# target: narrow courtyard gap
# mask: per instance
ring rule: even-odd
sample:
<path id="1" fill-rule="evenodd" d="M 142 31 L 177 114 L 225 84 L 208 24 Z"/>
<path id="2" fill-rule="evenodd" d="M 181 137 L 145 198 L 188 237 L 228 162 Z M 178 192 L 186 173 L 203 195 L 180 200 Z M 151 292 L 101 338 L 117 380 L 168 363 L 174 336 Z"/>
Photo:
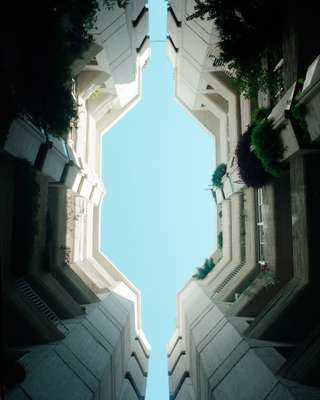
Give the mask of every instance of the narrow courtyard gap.
<path id="1" fill-rule="evenodd" d="M 168 398 L 168 380 L 166 346 L 175 329 L 176 295 L 198 267 L 211 255 L 216 247 L 215 230 L 215 206 L 210 192 L 205 190 L 210 184 L 211 175 L 214 169 L 214 138 L 201 127 L 199 123 L 184 111 L 174 98 L 173 71 L 166 54 L 166 44 L 159 40 L 166 37 L 166 5 L 156 1 L 149 1 L 150 12 L 151 58 L 144 72 L 141 102 L 103 137 L 103 178 L 107 191 L 102 210 L 102 250 L 110 259 L 141 291 L 143 328 L 152 348 L 147 385 L 147 399 L 158 400 Z"/>

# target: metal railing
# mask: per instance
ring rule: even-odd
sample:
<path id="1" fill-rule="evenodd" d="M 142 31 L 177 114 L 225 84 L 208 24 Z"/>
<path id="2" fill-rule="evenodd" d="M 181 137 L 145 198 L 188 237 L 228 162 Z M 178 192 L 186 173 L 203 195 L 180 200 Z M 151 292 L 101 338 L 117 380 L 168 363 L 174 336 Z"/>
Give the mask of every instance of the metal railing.
<path id="1" fill-rule="evenodd" d="M 232 78 L 233 76 L 233 72 L 229 65 L 226 63 L 224 61 L 221 57 L 217 57 L 216 52 L 217 52 L 215 48 L 209 48 L 207 51 L 207 56 L 209 59 L 213 68 L 217 68 L 217 70 L 222 71 L 229 77 Z"/>
<path id="2" fill-rule="evenodd" d="M 228 284 L 235 280 L 238 275 L 246 263 L 246 244 L 245 231 L 246 233 L 245 224 L 245 215 L 244 210 L 245 196 L 242 191 L 240 194 L 240 216 L 239 214 L 240 222 L 240 263 L 234 267 L 232 269 L 228 275 L 224 279 L 216 288 L 214 296 L 219 295 Z"/>

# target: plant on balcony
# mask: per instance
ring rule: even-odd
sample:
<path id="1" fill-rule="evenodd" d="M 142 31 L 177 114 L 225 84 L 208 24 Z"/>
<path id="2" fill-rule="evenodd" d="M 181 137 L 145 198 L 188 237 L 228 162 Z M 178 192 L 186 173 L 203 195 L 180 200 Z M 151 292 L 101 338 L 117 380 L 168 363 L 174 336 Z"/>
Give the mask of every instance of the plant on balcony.
<path id="1" fill-rule="evenodd" d="M 210 258 L 206 259 L 202 267 L 198 267 L 197 270 L 197 271 L 193 276 L 193 278 L 200 280 L 206 278 L 207 275 L 212 271 L 215 266 L 215 264 L 212 259 L 213 258 Z"/>
<path id="2" fill-rule="evenodd" d="M 91 94 L 89 98 L 91 101 L 91 99 L 95 99 L 99 97 L 100 95 L 101 97 L 102 91 L 99 89 L 95 89 L 97 90 L 94 90 Z"/>
<path id="3" fill-rule="evenodd" d="M 298 141 L 301 147 L 311 145 L 311 139 L 306 120 L 306 114 L 307 112 L 304 105 L 298 105 L 299 100 L 303 94 L 303 88 L 305 80 L 304 78 L 299 78 L 296 82 L 295 93 L 294 98 L 291 105 L 290 110 L 286 112 L 285 116 L 290 120 Z"/>
<path id="4" fill-rule="evenodd" d="M 242 63 L 238 60 L 234 60 L 230 61 L 229 66 L 232 71 L 233 69 L 233 75 L 231 79 L 231 82 L 233 85 L 245 98 L 253 100 L 257 98 L 259 91 L 265 93 L 272 92 L 276 92 L 279 86 L 278 79 L 279 75 L 270 70 L 265 66 L 262 65 L 260 58 L 266 57 L 266 54 L 261 55 L 257 61 L 249 65 Z"/>
<path id="5" fill-rule="evenodd" d="M 265 170 L 260 160 L 256 156 L 251 146 L 251 131 L 247 130 L 240 138 L 237 146 L 236 153 L 238 167 L 240 176 L 243 182 L 249 187 L 258 188 L 263 186 L 268 183 L 271 177 Z"/>
<path id="6" fill-rule="evenodd" d="M 272 176 L 269 172 L 266 171 L 262 162 L 257 156 L 252 145 L 252 133 L 265 119 L 270 112 L 270 109 L 259 109 L 256 113 L 246 132 L 240 137 L 236 150 L 236 154 L 240 177 L 247 186 L 257 188 L 261 187 L 268 183 Z"/>
<path id="7" fill-rule="evenodd" d="M 262 58 L 271 59 L 271 54 L 268 48 L 273 48 L 276 41 L 277 41 L 282 28 L 282 17 L 285 11 L 284 3 L 274 0 L 269 1 L 265 0 L 195 0 L 194 13 L 186 19 L 200 18 L 214 21 L 220 36 L 219 46 L 221 50 L 220 58 L 235 71 L 234 80 L 234 84 L 246 97 L 253 98 L 257 96 L 258 91 L 268 91 L 274 84 L 276 80 L 275 75 L 267 66 L 262 64 Z"/>
<path id="8" fill-rule="evenodd" d="M 222 179 L 226 172 L 226 168 L 227 168 L 226 164 L 222 163 L 216 167 L 211 179 L 212 183 L 212 185 L 218 188 L 222 188 Z"/>
<path id="9" fill-rule="evenodd" d="M 8 15 L 15 15 L 15 24 L 8 18 L 2 18 L 2 40 L 0 45 L 1 59 L 0 72 L 3 79 L 1 104 L 5 104 L 4 117 L 0 121 L 0 132 L 4 136 L 14 117 L 23 114 L 28 114 L 41 129 L 55 135 L 63 136 L 67 134 L 70 128 L 77 120 L 77 102 L 72 95 L 72 64 L 76 59 L 80 59 L 92 43 L 93 37 L 89 32 L 95 25 L 99 4 L 99 0 L 85 0 L 78 2 L 71 0 L 44 0 L 40 2 L 33 0 L 19 3 L 19 13 L 16 9 L 17 5 L 12 2 L 7 3 L 7 9 Z M 119 0 L 105 0 L 101 3 L 109 9 L 116 4 L 123 8 L 127 1 Z"/>
<path id="10" fill-rule="evenodd" d="M 296 105 L 291 108 L 291 109 L 289 113 L 289 117 L 293 126 L 294 129 L 298 136 L 298 139 L 301 145 L 309 145 L 311 141 L 309 132 L 305 117 L 306 113 L 305 107 Z"/>
<path id="11" fill-rule="evenodd" d="M 278 177 L 283 170 L 283 164 L 281 164 L 281 160 L 284 151 L 284 147 L 281 139 L 280 132 L 282 127 L 274 128 L 272 125 L 273 121 L 265 118 L 254 126 L 252 129 L 251 138 L 251 145 L 256 156 L 261 162 L 266 172 L 275 177 Z"/>
<path id="12" fill-rule="evenodd" d="M 261 267 L 260 277 L 262 281 L 263 286 L 266 288 L 268 288 L 274 286 L 278 283 L 275 272 L 272 270 L 266 265 L 265 265 Z"/>

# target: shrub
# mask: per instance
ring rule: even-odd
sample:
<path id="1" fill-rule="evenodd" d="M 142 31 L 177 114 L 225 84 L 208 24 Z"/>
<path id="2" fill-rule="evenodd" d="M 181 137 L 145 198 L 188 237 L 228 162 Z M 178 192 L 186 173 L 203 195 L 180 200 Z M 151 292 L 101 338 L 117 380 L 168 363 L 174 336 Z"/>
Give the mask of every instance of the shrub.
<path id="1" fill-rule="evenodd" d="M 222 163 L 223 164 L 218 165 L 215 170 L 212 176 L 212 179 L 211 179 L 213 186 L 220 188 L 222 187 L 222 177 L 225 175 L 226 171 L 226 164 Z"/>
<path id="2" fill-rule="evenodd" d="M 198 267 L 197 270 L 197 271 L 193 276 L 193 278 L 198 279 L 204 279 L 208 274 L 208 273 L 212 271 L 215 266 L 215 264 L 211 258 L 207 259 L 206 259 L 202 267 Z"/>
<path id="3" fill-rule="evenodd" d="M 273 128 L 272 123 L 274 121 L 265 118 L 253 127 L 251 135 L 251 144 L 253 148 L 254 152 L 257 157 L 261 162 L 266 172 L 273 176 L 278 177 L 282 171 L 283 167 L 281 163 L 281 159 L 283 154 L 284 148 L 281 140 L 280 133 L 281 127 Z"/>
<path id="4" fill-rule="evenodd" d="M 307 124 L 305 119 L 306 111 L 304 107 L 295 105 L 297 106 L 292 107 L 290 111 L 290 115 L 289 116 L 293 125 L 295 132 L 297 132 L 299 141 L 301 145 L 306 145 L 310 144 L 311 138 L 310 140 L 310 135 L 309 133 Z"/>
<path id="5" fill-rule="evenodd" d="M 7 3 L 7 15 L 15 15 L 14 25 L 10 18 L 3 18 L 2 23 L 3 36 L 0 45 L 1 58 L 0 71 L 3 80 L 1 104 L 10 104 L 9 108 L 6 112 L 6 120 L 4 126 L 0 125 L 0 133 L 9 127 L 13 117 L 22 113 L 29 114 L 37 125 L 45 131 L 55 135 L 62 136 L 66 135 L 77 120 L 77 104 L 72 95 L 72 74 L 71 67 L 73 62 L 81 57 L 91 44 L 93 39 L 89 31 L 94 27 L 99 4 L 99 0 L 83 0 L 79 1 L 69 0 L 46 0 L 40 1 L 19 2 L 19 13 L 16 9 L 17 5 L 12 2 Z M 105 0 L 101 3 L 109 9 L 116 4 L 123 8 L 126 4 L 126 0 Z"/>
<path id="6" fill-rule="evenodd" d="M 252 133 L 256 128 L 258 132 L 257 134 L 259 137 L 259 126 L 264 122 L 271 110 L 262 108 L 257 111 L 252 120 L 252 122 L 245 133 L 240 138 L 236 150 L 236 154 L 240 177 L 247 186 L 257 188 L 261 187 L 268 183 L 272 176 L 270 172 L 266 171 L 264 165 L 255 152 L 252 143 Z"/>
<path id="7" fill-rule="evenodd" d="M 248 99 L 253 99 L 257 98 L 259 91 L 266 93 L 266 92 L 271 91 L 275 91 L 274 87 L 276 80 L 276 74 L 270 71 L 265 67 L 262 66 L 261 62 L 257 60 L 251 64 L 244 64 L 236 60 L 230 62 L 229 66 L 234 70 L 234 74 L 231 79 L 231 82 L 234 87 Z"/>
<path id="8" fill-rule="evenodd" d="M 227 62 L 236 59 L 245 63 L 249 64 L 255 61 L 257 56 L 267 47 L 267 44 L 275 40 L 281 28 L 282 16 L 285 11 L 285 2 L 280 2 L 276 0 L 195 0 L 194 13 L 187 18 L 188 20 L 196 18 L 211 20 L 213 19 L 217 27 L 221 39 L 220 46 L 223 52 Z"/>
<path id="9" fill-rule="evenodd" d="M 258 188 L 263 186 L 268 183 L 271 177 L 264 169 L 261 162 L 256 156 L 251 147 L 251 131 L 249 130 L 240 137 L 236 150 L 237 164 L 238 164 L 239 174 L 243 182 L 249 187 Z"/>
<path id="10" fill-rule="evenodd" d="M 263 286 L 266 288 L 268 288 L 276 285 L 278 281 L 277 281 L 275 272 L 270 269 L 271 268 L 265 267 L 261 269 L 260 276 L 262 280 Z"/>
<path id="11" fill-rule="evenodd" d="M 277 41 L 282 28 L 282 17 L 285 12 L 285 2 L 281 2 L 274 0 L 195 0 L 194 13 L 186 19 L 200 18 L 214 21 L 220 36 L 219 46 L 221 50 L 221 57 L 223 61 L 231 66 L 235 70 L 234 84 L 246 97 L 253 98 L 257 96 L 258 90 L 264 91 L 268 91 L 273 84 L 275 75 L 262 65 L 261 61 L 263 57 L 267 57 L 269 47 L 273 49 L 275 41 Z"/>

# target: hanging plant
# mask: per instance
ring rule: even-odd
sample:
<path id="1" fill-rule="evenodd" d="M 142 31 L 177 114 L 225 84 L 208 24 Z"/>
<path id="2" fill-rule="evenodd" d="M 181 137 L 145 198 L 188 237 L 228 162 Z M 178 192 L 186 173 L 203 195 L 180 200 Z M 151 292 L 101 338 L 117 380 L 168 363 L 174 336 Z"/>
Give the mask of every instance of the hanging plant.
<path id="1" fill-rule="evenodd" d="M 222 179 L 226 172 L 227 167 L 226 164 L 222 163 L 216 167 L 211 179 L 212 183 L 212 185 L 218 188 L 222 188 Z"/>
<path id="2" fill-rule="evenodd" d="M 251 135 L 251 145 L 256 156 L 260 161 L 264 168 L 266 172 L 275 177 L 279 176 L 283 170 L 283 164 L 281 164 L 281 160 L 284 152 L 284 147 L 281 139 L 280 132 L 283 127 L 282 125 L 276 128 L 272 126 L 273 121 L 265 118 L 253 127 Z"/>

